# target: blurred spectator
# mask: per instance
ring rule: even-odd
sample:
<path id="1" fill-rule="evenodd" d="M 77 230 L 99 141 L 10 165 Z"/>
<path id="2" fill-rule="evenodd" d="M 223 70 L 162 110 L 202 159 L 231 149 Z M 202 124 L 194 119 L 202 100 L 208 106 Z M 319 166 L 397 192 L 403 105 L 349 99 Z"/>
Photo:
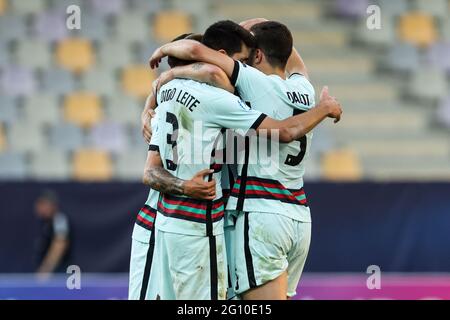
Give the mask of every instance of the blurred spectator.
<path id="1" fill-rule="evenodd" d="M 39 238 L 37 242 L 36 253 L 38 267 L 37 272 L 41 277 L 53 273 L 66 272 L 70 251 L 70 227 L 68 217 L 60 211 L 57 196 L 52 190 L 46 190 L 37 198 L 35 205 L 35 210 L 40 222 Z"/>

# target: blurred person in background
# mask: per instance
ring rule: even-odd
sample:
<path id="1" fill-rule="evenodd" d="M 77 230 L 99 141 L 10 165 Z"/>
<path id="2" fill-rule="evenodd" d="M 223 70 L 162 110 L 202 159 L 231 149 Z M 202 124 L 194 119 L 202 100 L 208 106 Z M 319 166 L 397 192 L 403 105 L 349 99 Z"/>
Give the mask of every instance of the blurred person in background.
<path id="1" fill-rule="evenodd" d="M 45 190 L 37 199 L 35 203 L 35 211 L 40 223 L 39 226 L 38 240 L 36 244 L 36 250 L 37 274 L 42 277 L 46 277 L 52 273 L 57 273 L 66 272 L 68 264 L 70 249 L 70 226 L 68 218 L 65 214 L 61 212 L 59 207 L 58 198 L 55 192 L 51 190 Z"/>

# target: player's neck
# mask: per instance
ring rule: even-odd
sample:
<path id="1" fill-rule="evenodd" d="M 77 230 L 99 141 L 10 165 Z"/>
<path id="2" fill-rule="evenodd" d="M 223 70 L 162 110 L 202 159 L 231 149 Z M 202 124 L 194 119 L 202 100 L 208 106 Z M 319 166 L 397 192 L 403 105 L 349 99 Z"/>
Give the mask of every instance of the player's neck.
<path id="1" fill-rule="evenodd" d="M 263 65 L 262 64 L 260 70 L 267 75 L 278 75 L 280 78 L 285 79 L 286 79 L 285 70 L 284 70 L 280 68 L 271 66 L 267 64 Z"/>

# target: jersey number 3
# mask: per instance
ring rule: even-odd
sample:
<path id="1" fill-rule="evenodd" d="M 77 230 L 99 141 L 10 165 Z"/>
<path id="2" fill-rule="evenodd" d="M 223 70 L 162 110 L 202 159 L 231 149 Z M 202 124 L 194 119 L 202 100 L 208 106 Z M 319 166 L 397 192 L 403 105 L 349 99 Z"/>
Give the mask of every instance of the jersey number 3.
<path id="1" fill-rule="evenodd" d="M 299 139 L 295 140 L 300 142 L 300 150 L 298 154 L 296 155 L 288 155 L 284 163 L 287 165 L 292 166 L 296 166 L 300 164 L 303 160 L 306 152 L 307 144 L 307 139 L 306 135 Z M 294 116 L 298 114 L 303 113 L 306 111 L 302 110 L 295 109 L 293 114 Z"/>
<path id="2" fill-rule="evenodd" d="M 177 166 L 178 159 L 177 148 L 177 141 L 179 125 L 176 117 L 173 113 L 167 112 L 166 115 L 166 122 L 172 125 L 172 134 L 167 134 L 167 144 L 172 146 L 172 159 L 174 160 L 166 159 L 166 163 L 167 169 L 172 171 L 176 170 Z"/>

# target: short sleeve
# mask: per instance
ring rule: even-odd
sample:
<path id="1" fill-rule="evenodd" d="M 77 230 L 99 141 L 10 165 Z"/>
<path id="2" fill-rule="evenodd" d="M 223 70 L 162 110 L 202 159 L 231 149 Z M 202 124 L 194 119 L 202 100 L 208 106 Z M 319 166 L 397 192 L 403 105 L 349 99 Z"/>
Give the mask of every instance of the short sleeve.
<path id="1" fill-rule="evenodd" d="M 231 129 L 235 130 L 239 134 L 244 135 L 251 129 L 257 129 L 261 123 L 266 117 L 266 115 L 249 107 L 238 97 L 224 91 L 224 95 L 215 100 L 218 102 L 214 104 L 214 108 L 211 109 L 210 116 L 211 117 L 210 121 L 223 128 Z"/>
<path id="2" fill-rule="evenodd" d="M 260 87 L 259 83 L 266 83 L 267 79 L 267 76 L 255 68 L 242 63 L 238 61 L 235 61 L 235 64 L 231 79 L 230 80 L 233 86 L 235 86 L 239 94 L 246 100 L 252 100 L 256 96 L 260 95 L 261 85 Z"/>
<path id="3" fill-rule="evenodd" d="M 53 227 L 55 236 L 64 238 L 68 238 L 69 232 L 69 227 L 68 218 L 63 214 L 57 214 L 54 219 L 53 222 Z"/>
<path id="4" fill-rule="evenodd" d="M 152 135 L 151 140 L 149 146 L 149 151 L 156 151 L 160 152 L 159 148 L 160 146 L 160 139 L 161 133 L 160 126 L 159 124 L 160 120 L 158 112 L 157 112 L 155 117 L 152 118 L 151 121 Z"/>

